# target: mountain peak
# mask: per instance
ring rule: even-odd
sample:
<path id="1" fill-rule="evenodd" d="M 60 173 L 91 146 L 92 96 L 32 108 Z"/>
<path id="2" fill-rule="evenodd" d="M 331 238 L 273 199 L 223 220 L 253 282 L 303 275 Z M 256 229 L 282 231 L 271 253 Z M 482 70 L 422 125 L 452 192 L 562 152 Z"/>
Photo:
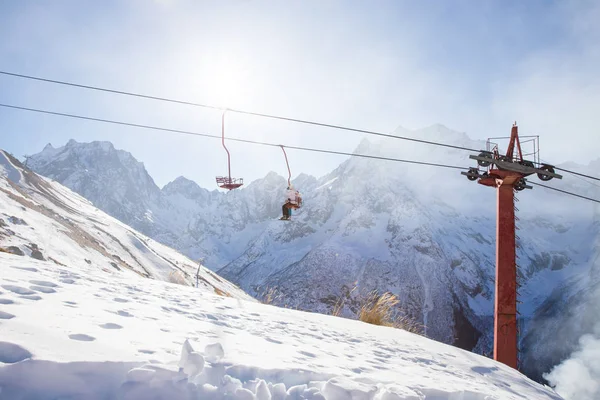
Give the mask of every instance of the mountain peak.
<path id="1" fill-rule="evenodd" d="M 367 152 L 371 147 L 373 143 L 365 137 L 364 137 L 355 148 L 354 153 L 363 154 Z"/>
<path id="2" fill-rule="evenodd" d="M 93 201 L 99 208 L 107 211 L 117 218 L 140 230 L 144 228 L 147 205 L 158 200 L 160 191 L 142 164 L 129 152 L 115 149 L 112 143 L 107 141 L 96 141 L 85 143 L 78 142 L 74 139 L 70 139 L 64 146 L 57 148 L 46 146 L 42 152 L 35 154 L 28 158 L 28 166 L 34 171 L 49 178 L 61 182 L 72 190 Z"/>
<path id="3" fill-rule="evenodd" d="M 168 183 L 164 186 L 162 190 L 171 190 L 174 188 L 188 188 L 186 187 L 200 188 L 195 181 L 189 179 L 183 176 L 179 176 L 172 181 Z"/>
<path id="4" fill-rule="evenodd" d="M 277 173 L 273 171 L 269 171 L 265 176 L 263 179 L 267 180 L 271 180 L 280 178 L 280 175 Z"/>
<path id="5" fill-rule="evenodd" d="M 196 184 L 195 182 L 183 176 L 179 176 L 171 183 L 186 184 Z"/>
<path id="6" fill-rule="evenodd" d="M 451 129 L 444 125 L 440 123 L 435 123 L 423 129 L 425 130 L 434 129 L 434 130 L 441 131 L 451 131 Z"/>
<path id="7" fill-rule="evenodd" d="M 198 197 L 207 192 L 207 190 L 202 188 L 194 181 L 187 178 L 183 176 L 180 176 L 175 179 L 164 186 L 161 191 L 164 194 L 169 195 L 173 195 L 180 194 L 187 198 L 193 199 Z"/>

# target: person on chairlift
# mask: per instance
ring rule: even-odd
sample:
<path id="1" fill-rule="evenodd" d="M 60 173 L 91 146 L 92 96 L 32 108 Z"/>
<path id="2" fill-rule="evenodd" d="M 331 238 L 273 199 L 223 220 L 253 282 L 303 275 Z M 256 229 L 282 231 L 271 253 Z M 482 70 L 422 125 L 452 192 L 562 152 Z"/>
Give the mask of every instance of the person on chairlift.
<path id="1" fill-rule="evenodd" d="M 302 198 L 299 191 L 295 190 L 291 184 L 286 188 L 285 202 L 282 207 L 282 212 L 283 216 L 279 219 L 285 220 L 289 220 L 291 217 L 291 210 L 295 208 L 296 209 L 301 207 L 302 202 Z"/>

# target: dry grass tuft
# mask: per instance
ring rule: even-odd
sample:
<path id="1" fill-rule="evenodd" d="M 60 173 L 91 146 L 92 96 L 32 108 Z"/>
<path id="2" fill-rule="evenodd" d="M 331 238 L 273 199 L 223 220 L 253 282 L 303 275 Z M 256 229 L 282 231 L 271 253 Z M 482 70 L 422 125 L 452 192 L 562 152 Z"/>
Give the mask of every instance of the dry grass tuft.
<path id="1" fill-rule="evenodd" d="M 391 327 L 422 335 L 423 333 L 423 327 L 412 319 L 405 315 L 401 315 L 397 307 L 400 301 L 396 296 L 389 292 L 379 295 L 376 291 L 372 291 L 366 298 L 360 307 L 359 320 L 371 324 Z"/>
<path id="2" fill-rule="evenodd" d="M 233 297 L 230 294 L 216 287 L 214 287 L 214 291 L 217 295 L 225 297 Z"/>
<path id="3" fill-rule="evenodd" d="M 361 321 L 376 325 L 395 327 L 394 315 L 394 311 L 399 302 L 396 296 L 388 292 L 380 295 L 375 291 L 373 291 L 365 298 L 360 307 L 358 318 Z"/>

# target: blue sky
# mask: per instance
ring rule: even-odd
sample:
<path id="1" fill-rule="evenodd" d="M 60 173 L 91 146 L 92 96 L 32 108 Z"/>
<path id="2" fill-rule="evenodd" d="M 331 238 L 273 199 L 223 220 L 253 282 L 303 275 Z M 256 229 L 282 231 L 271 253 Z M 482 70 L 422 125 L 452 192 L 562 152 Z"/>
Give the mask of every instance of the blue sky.
<path id="1" fill-rule="evenodd" d="M 479 139 L 508 134 L 512 121 L 517 120 L 523 134 L 541 134 L 542 158 L 560 162 L 571 159 L 585 164 L 600 154 L 600 74 L 600 4 L 593 1 L 325 1 L 275 1 L 109 0 L 100 2 L 72 0 L 38 1 L 0 2 L 0 70 L 262 112 L 389 132 L 400 126 L 413 130 L 440 123 Z M 78 141 L 108 140 L 140 159 L 160 186 L 182 174 L 207 187 L 214 187 L 214 176 L 226 173 L 225 154 L 216 140 L 179 136 L 34 114 L 0 108 L 0 146 L 18 156 L 38 152 L 48 143 L 61 147 L 72 137 Z M 220 130 L 220 112 L 124 97 L 0 76 L 0 103 L 218 134 Z M 232 136 L 294 145 L 352 151 L 361 139 L 361 135 L 231 114 L 228 118 L 227 133 Z M 233 174 L 249 181 L 263 176 L 270 170 L 286 174 L 281 150 L 232 143 Z M 344 158 L 289 151 L 293 175 L 304 172 L 320 176 L 335 168 Z"/>

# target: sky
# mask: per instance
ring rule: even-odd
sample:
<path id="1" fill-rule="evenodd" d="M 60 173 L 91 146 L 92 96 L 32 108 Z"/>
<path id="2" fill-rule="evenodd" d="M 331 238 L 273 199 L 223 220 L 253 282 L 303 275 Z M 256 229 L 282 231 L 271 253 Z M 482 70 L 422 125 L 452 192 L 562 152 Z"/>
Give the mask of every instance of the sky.
<path id="1" fill-rule="evenodd" d="M 521 134 L 540 135 L 541 157 L 556 163 L 572 160 L 584 164 L 600 156 L 600 73 L 600 3 L 593 1 L 418 1 L 283 1 L 107 0 L 102 2 L 71 0 L 41 1 L 0 1 L 0 70 L 250 111 L 318 121 L 389 133 L 400 127 L 415 130 L 439 123 L 477 139 L 509 135 L 512 122 L 518 121 Z M 216 187 L 214 176 L 227 174 L 227 158 L 219 140 L 158 132 L 0 108 L 0 147 L 20 157 L 41 151 L 47 143 L 60 147 L 72 138 L 80 142 L 107 140 L 141 160 L 160 187 L 182 174 L 205 187 Z M 0 103 L 219 135 L 221 130 L 221 111 L 212 110 L 84 90 L 0 75 Z M 362 138 L 361 134 L 237 114 L 226 113 L 226 136 L 274 143 L 352 152 Z M 282 152 L 277 148 L 230 142 L 233 176 L 252 181 L 274 171 L 285 176 L 287 172 Z M 333 170 L 345 157 L 288 150 L 293 177 L 303 172 L 319 177 Z"/>

